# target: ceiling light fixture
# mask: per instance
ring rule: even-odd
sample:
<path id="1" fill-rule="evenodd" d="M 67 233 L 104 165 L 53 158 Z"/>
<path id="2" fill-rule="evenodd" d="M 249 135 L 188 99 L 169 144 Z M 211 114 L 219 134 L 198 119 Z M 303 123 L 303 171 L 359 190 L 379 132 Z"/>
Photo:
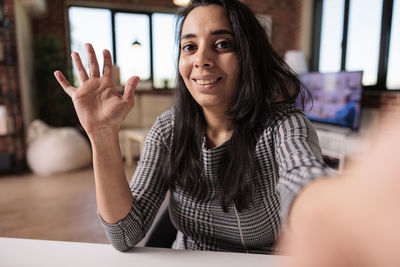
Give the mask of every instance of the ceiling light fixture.
<path id="1" fill-rule="evenodd" d="M 189 5 L 190 1 L 191 0 L 173 0 L 173 3 L 178 6 L 183 7 L 185 7 Z"/>
<path id="2" fill-rule="evenodd" d="M 132 46 L 136 47 L 140 47 L 141 45 L 141 43 L 137 40 L 135 40 L 132 44 Z"/>

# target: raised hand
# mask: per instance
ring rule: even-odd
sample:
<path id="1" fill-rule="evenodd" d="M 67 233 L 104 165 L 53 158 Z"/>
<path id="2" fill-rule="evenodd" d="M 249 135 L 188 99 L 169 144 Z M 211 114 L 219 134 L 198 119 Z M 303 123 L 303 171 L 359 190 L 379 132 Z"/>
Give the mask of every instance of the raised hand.
<path id="1" fill-rule="evenodd" d="M 89 76 L 83 65 L 79 54 L 73 51 L 72 56 L 74 66 L 78 73 L 80 84 L 78 88 L 72 87 L 60 71 L 56 71 L 54 74 L 57 80 L 67 94 L 71 97 L 80 122 L 83 127 L 89 136 L 105 129 L 110 129 L 114 132 L 118 132 L 122 122 L 134 104 L 134 93 L 140 77 L 135 76 L 131 77 L 126 83 L 123 96 L 120 96 L 113 84 L 113 76 L 111 55 L 108 50 L 103 50 L 104 63 L 103 74 L 101 77 L 95 52 L 91 44 L 85 44 L 87 50 L 89 63 Z"/>

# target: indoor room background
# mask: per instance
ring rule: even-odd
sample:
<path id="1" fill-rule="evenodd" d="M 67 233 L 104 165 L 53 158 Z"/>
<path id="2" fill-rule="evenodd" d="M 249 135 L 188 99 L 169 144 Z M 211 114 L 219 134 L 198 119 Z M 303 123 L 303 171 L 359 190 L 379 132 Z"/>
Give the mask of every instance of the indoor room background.
<path id="1" fill-rule="evenodd" d="M 132 74 L 142 77 L 135 95 L 135 106 L 123 123 L 120 134 L 121 152 L 125 161 L 127 180 L 131 177 L 139 158 L 145 135 L 158 115 L 174 104 L 175 67 L 174 26 L 176 13 L 180 8 L 170 0 L 83 0 L 79 1 L 57 0 L 0 0 L 0 233 L 0 237 L 13 237 L 106 243 L 107 239 L 97 219 L 89 143 L 76 117 L 71 101 L 54 79 L 53 72 L 61 69 L 72 83 L 77 83 L 71 64 L 70 53 L 74 51 L 84 52 L 83 46 L 86 41 L 94 44 L 98 56 L 105 47 L 113 53 L 115 84 L 122 91 L 125 80 Z M 332 105 L 332 109 L 343 107 L 339 102 L 350 89 L 349 80 L 356 89 L 348 96 L 356 102 L 355 122 L 343 125 L 337 120 L 312 117 L 317 111 L 308 113 L 317 130 L 326 163 L 340 173 L 368 144 L 369 126 L 378 119 L 382 109 L 390 108 L 393 99 L 400 99 L 400 0 L 243 0 L 256 14 L 269 36 L 272 45 L 315 94 L 314 108 Z M 344 82 L 348 88 L 339 89 Z M 350 79 L 350 74 L 360 75 Z"/>

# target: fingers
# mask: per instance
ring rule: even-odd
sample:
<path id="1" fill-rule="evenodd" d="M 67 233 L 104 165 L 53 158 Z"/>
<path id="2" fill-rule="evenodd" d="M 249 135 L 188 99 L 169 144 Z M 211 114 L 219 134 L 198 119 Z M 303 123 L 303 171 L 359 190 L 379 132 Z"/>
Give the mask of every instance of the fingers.
<path id="1" fill-rule="evenodd" d="M 71 97 L 72 97 L 72 94 L 75 88 L 71 86 L 63 74 L 59 71 L 55 71 L 54 74 L 55 77 L 58 82 L 62 87 L 67 94 Z"/>
<path id="2" fill-rule="evenodd" d="M 136 76 L 132 76 L 126 83 L 124 93 L 122 97 L 123 100 L 129 102 L 132 106 L 134 102 L 134 94 L 138 83 L 140 79 L 140 78 Z"/>
<path id="3" fill-rule="evenodd" d="M 95 52 L 92 45 L 86 42 L 85 46 L 87 51 L 90 77 L 100 77 L 100 74 L 99 67 Z M 89 75 L 88 75 L 80 57 L 78 53 L 74 51 L 71 55 L 75 69 L 76 69 L 80 83 L 82 83 L 87 80 L 89 79 Z M 111 55 L 108 53 L 105 57 L 105 65 L 109 66 L 110 65 L 112 69 Z M 106 69 L 107 73 L 110 71 Z"/>
<path id="4" fill-rule="evenodd" d="M 75 68 L 77 72 L 79 81 L 82 83 L 87 80 L 88 80 L 88 76 L 86 71 L 84 67 L 81 59 L 78 53 L 77 52 L 73 52 L 71 55 L 73 62 Z"/>
<path id="5" fill-rule="evenodd" d="M 93 77 L 100 77 L 100 73 L 98 63 L 95 52 L 91 44 L 87 43 L 85 45 L 88 55 L 89 68 L 90 76 Z"/>
<path id="6" fill-rule="evenodd" d="M 111 55 L 109 51 L 105 49 L 106 50 L 103 50 L 104 63 L 103 72 L 103 76 L 113 77 L 112 76 L 113 72 L 112 67 L 112 62 Z"/>

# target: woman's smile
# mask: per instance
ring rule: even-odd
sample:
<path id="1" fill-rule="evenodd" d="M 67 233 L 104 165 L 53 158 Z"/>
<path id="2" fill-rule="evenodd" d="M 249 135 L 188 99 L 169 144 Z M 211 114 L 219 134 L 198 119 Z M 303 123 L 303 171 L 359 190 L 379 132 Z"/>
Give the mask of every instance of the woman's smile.
<path id="1" fill-rule="evenodd" d="M 220 78 L 215 78 L 211 79 L 193 79 L 197 84 L 202 85 L 208 85 L 213 84 L 220 80 Z"/>
<path id="2" fill-rule="evenodd" d="M 208 76 L 206 77 L 200 77 L 192 78 L 192 82 L 196 83 L 195 84 L 194 87 L 197 87 L 200 92 L 207 94 L 216 93 L 216 88 L 219 84 L 219 83 L 222 79 L 222 77 L 212 77 Z"/>

